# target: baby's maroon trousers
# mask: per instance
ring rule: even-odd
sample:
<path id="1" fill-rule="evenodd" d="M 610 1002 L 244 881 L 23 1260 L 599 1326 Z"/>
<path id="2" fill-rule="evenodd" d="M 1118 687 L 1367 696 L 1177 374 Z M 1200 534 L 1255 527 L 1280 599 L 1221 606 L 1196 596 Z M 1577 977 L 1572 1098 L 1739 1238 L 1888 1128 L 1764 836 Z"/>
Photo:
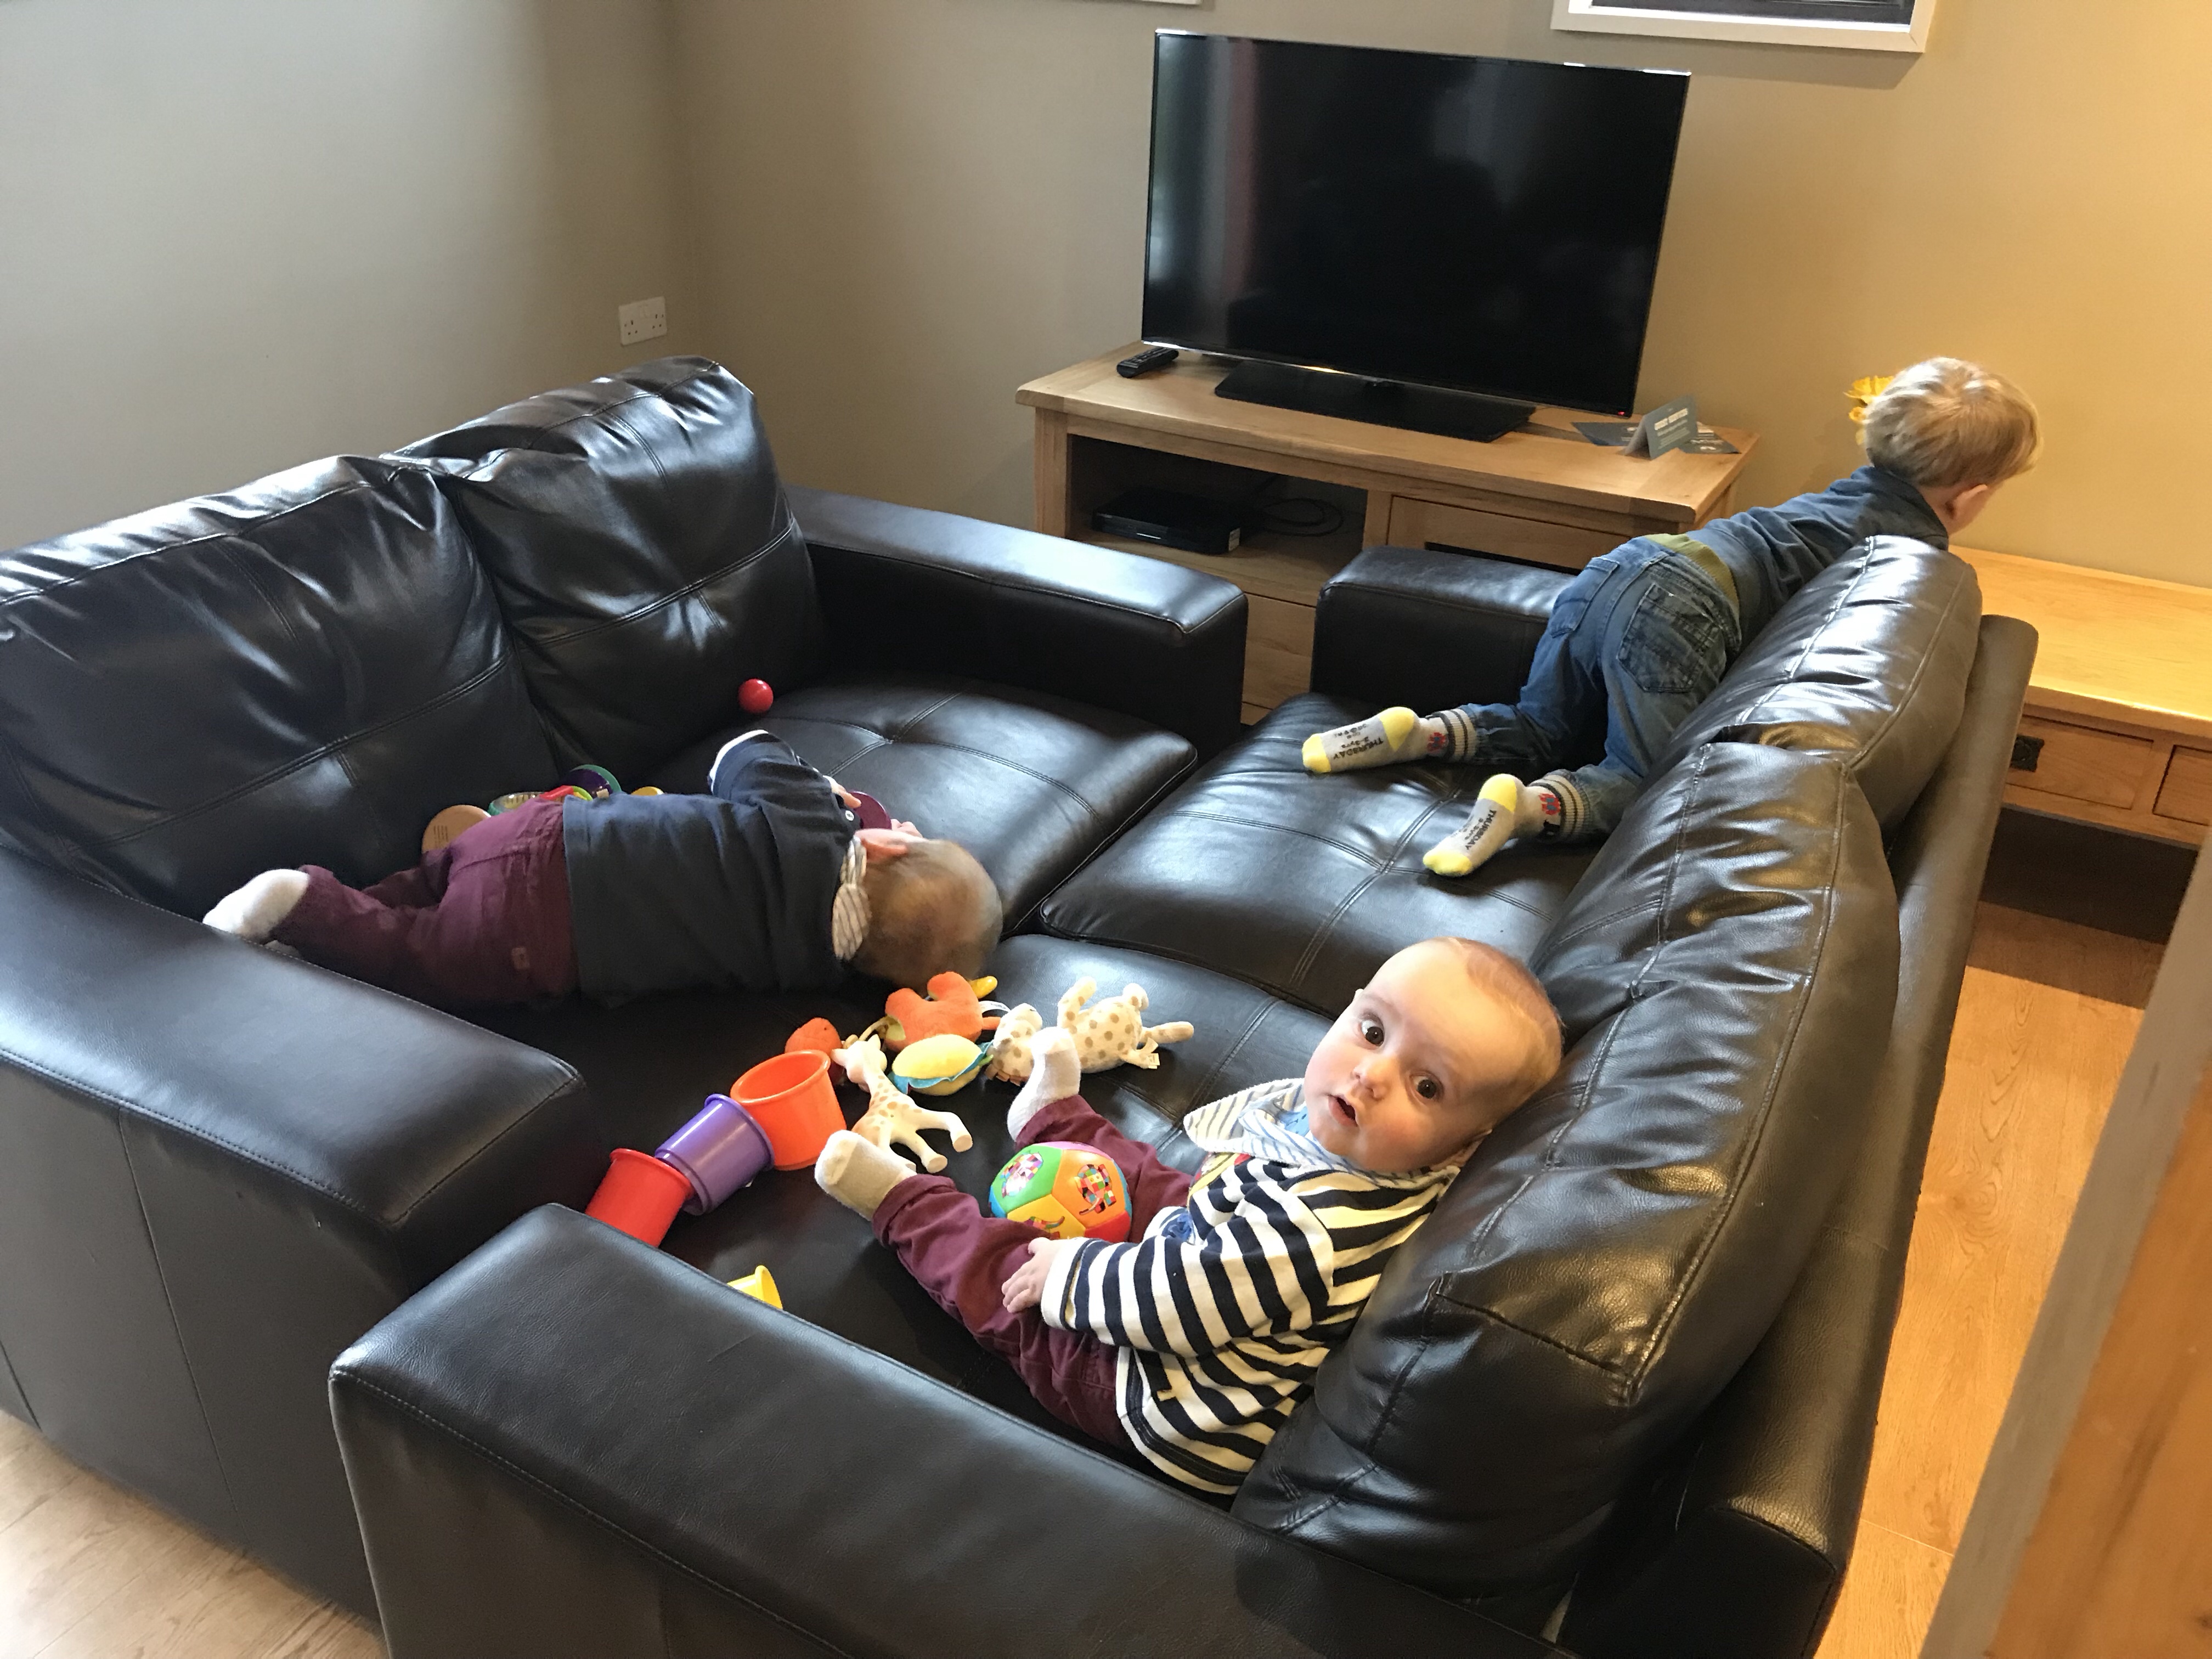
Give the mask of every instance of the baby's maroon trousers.
<path id="1" fill-rule="evenodd" d="M 419 864 L 362 890 L 350 889 L 322 866 L 307 866 L 308 889 L 272 936 L 318 963 L 426 1002 L 449 1007 L 521 1002 L 563 995 L 577 985 L 561 800 L 534 800 L 471 826 L 447 847 L 425 854 Z"/>
<path id="2" fill-rule="evenodd" d="M 1029 1257 L 1029 1245 L 1044 1235 L 1030 1224 L 985 1215 L 979 1203 L 942 1176 L 917 1176 L 898 1181 L 874 1213 L 874 1231 L 929 1294 L 987 1347 L 1004 1358 L 1042 1405 L 1060 1419 L 1107 1444 L 1127 1445 L 1116 1408 L 1116 1349 L 1095 1337 L 1048 1326 L 1036 1307 L 1010 1314 L 1003 1301 L 1004 1283 Z M 1121 1170 L 1128 1192 L 1132 1239 L 1140 1237 L 1159 1211 L 1184 1203 L 1192 1178 L 1165 1165 L 1151 1148 L 1122 1134 L 1076 1096 L 1042 1107 L 1026 1127 L 1023 1142 L 1069 1141 L 1086 1144 L 1109 1156 Z"/>

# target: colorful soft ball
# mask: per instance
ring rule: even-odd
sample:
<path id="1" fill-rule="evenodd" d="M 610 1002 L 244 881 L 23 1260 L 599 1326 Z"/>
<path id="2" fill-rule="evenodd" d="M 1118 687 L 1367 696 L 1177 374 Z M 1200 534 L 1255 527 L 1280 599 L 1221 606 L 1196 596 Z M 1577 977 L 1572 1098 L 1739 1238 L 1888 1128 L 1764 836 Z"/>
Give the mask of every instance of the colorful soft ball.
<path id="1" fill-rule="evenodd" d="M 1113 1159 L 1092 1146 L 1078 1143 L 1039 1142 L 1022 1149 L 1002 1168 L 990 1186 L 990 1202 L 995 1215 L 1028 1224 L 1060 1238 L 1091 1238 L 1116 1243 L 1127 1240 L 1131 1225 L 1127 1183 Z"/>
<path id="2" fill-rule="evenodd" d="M 747 714 L 757 714 L 766 713 L 773 705 L 775 695 L 769 683 L 757 678 L 743 681 L 738 691 L 738 702 L 741 710 Z"/>

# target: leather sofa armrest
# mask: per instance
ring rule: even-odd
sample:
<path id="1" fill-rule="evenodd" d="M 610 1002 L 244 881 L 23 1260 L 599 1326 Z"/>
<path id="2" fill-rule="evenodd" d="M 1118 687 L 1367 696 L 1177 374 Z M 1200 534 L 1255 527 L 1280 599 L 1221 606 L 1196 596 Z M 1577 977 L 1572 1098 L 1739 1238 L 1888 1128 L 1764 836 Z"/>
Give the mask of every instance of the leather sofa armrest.
<path id="1" fill-rule="evenodd" d="M 1538 1656 L 1554 1650 L 1456 1606 L 1244 1524 L 1213 1506 L 762 1304 L 583 1217 L 550 1207 L 526 1218 L 341 1356 L 331 1376 L 331 1397 L 393 1659 L 574 1655 L 629 1659 L 678 1652 L 949 1654 L 1125 1653 Z"/>
<path id="2" fill-rule="evenodd" d="M 1363 551 L 1323 587 L 1317 608 L 1311 689 L 1383 708 L 1401 703 L 1424 714 L 1469 702 L 1515 702 L 1550 616 L 1553 603 L 1572 574 L 1477 556 L 1376 545 Z"/>
<path id="3" fill-rule="evenodd" d="M 1812 1256 L 1770 1332 L 1695 1431 L 1680 1467 L 1640 1504 L 1626 1506 L 1616 1528 L 1613 1558 L 1576 1587 L 1561 1639 L 1587 1659 L 1721 1659 L 1735 1656 L 1814 1654 L 1851 1557 L 1923 1165 L 1986 864 L 2036 647 L 2033 630 L 2014 618 L 1986 617 L 1954 742 L 1891 845 L 1903 944 L 1894 1022 L 1867 1135 Z"/>
<path id="4" fill-rule="evenodd" d="M 582 1202 L 605 1166 L 605 1146 L 575 1073 L 552 1058 L 397 996 L 264 951 L 8 852 L 0 855 L 0 1373 L 13 1373 L 27 1416 L 62 1447 L 354 1607 L 369 1605 L 368 1583 L 324 1400 L 327 1366 L 343 1346 L 517 1215 L 550 1199 Z"/>
<path id="5" fill-rule="evenodd" d="M 1178 732 L 1210 757 L 1240 732 L 1246 602 L 1233 583 L 1170 563 L 957 516 L 793 486 L 787 495 L 809 547 L 834 654 L 858 661 L 960 673 L 1065 696 Z"/>

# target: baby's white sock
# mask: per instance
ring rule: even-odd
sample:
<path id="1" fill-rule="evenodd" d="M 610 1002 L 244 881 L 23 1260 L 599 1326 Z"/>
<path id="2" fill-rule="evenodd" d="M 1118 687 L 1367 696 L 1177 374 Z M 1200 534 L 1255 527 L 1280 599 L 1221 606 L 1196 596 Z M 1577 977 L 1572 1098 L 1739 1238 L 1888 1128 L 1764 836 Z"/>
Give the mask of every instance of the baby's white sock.
<path id="1" fill-rule="evenodd" d="M 897 1182 L 914 1175 L 914 1169 L 903 1159 L 848 1129 L 832 1133 L 818 1157 L 814 1169 L 817 1183 L 825 1193 L 866 1218 L 871 1218 Z"/>
<path id="2" fill-rule="evenodd" d="M 1009 1133 L 1017 1146 L 1026 1144 L 1026 1131 L 1030 1123 L 1045 1106 L 1079 1093 L 1081 1073 L 1073 1033 L 1056 1026 L 1042 1029 L 1030 1040 L 1031 1074 L 1009 1107 L 1006 1121 Z"/>
<path id="3" fill-rule="evenodd" d="M 1302 746 L 1302 762 L 1309 771 L 1323 775 L 1422 759 L 1442 751 L 1445 729 L 1439 716 L 1419 717 L 1409 708 L 1401 706 L 1384 709 L 1371 718 L 1309 736 Z"/>
<path id="4" fill-rule="evenodd" d="M 1498 774 L 1486 781 L 1469 816 L 1459 829 L 1432 847 L 1424 856 L 1424 866 L 1437 875 L 1456 878 L 1470 874 L 1513 839 L 1535 836 L 1558 817 L 1557 798 L 1547 786 L 1524 785 L 1509 774 Z"/>
<path id="5" fill-rule="evenodd" d="M 205 925 L 257 944 L 266 942 L 278 926 L 293 912 L 308 888 L 308 877 L 303 870 L 286 869 L 264 872 L 220 901 L 203 919 Z"/>

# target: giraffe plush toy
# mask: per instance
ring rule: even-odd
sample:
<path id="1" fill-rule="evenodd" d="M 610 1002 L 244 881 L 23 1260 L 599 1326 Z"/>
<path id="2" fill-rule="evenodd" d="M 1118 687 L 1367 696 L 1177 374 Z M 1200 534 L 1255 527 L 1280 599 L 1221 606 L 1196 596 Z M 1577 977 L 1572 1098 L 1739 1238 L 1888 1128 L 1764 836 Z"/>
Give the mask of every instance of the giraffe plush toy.
<path id="1" fill-rule="evenodd" d="M 868 1033 L 835 1050 L 830 1057 L 852 1083 L 868 1090 L 870 1105 L 853 1130 L 888 1152 L 902 1146 L 915 1157 L 927 1173 L 936 1173 L 946 1167 L 948 1160 L 921 1139 L 921 1130 L 927 1128 L 948 1132 L 956 1151 L 965 1151 L 973 1145 L 972 1138 L 957 1115 L 924 1108 L 890 1080 L 879 1038 Z"/>
<path id="2" fill-rule="evenodd" d="M 1141 988 L 1132 983 L 1118 996 L 1091 1003 L 1097 983 L 1087 977 L 1079 981 L 1059 1002 L 1057 1024 L 1073 1036 L 1081 1072 L 1092 1073 L 1124 1063 L 1149 1069 L 1158 1066 L 1158 1045 L 1182 1041 L 1194 1035 L 1194 1027 L 1184 1021 L 1146 1027 L 1143 1018 L 1149 1001 Z M 1031 1005 L 1014 1006 L 1002 1019 L 992 1047 L 988 1076 L 1012 1082 L 1025 1082 L 1032 1071 L 1030 1040 L 1044 1026 L 1041 1015 Z"/>

